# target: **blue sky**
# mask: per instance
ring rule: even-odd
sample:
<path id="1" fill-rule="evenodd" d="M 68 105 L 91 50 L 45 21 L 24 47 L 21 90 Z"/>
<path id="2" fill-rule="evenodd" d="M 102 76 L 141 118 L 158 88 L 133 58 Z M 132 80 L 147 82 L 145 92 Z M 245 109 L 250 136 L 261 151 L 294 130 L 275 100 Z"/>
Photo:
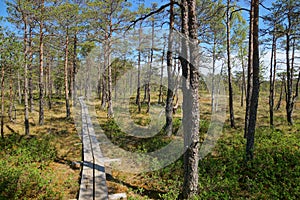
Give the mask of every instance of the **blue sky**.
<path id="1" fill-rule="evenodd" d="M 7 15 L 6 10 L 6 5 L 4 1 L 5 0 L 0 0 L 0 16 L 6 16 Z"/>

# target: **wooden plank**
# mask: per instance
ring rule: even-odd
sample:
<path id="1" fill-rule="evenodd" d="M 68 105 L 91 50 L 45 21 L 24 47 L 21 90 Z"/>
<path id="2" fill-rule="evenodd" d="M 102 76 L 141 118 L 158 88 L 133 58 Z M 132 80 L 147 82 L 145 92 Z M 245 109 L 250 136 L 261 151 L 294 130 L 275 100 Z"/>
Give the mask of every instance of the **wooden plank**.
<path id="1" fill-rule="evenodd" d="M 100 160 L 96 158 L 94 161 L 94 181 L 95 199 L 100 200 L 108 200 L 108 189 L 106 183 L 106 177 L 104 163 Z"/>
<path id="2" fill-rule="evenodd" d="M 93 165 L 93 159 L 91 146 L 89 137 L 88 133 L 88 129 L 86 121 L 86 109 L 85 109 L 83 104 L 82 99 L 80 99 L 80 103 L 82 107 L 82 135 L 83 155 L 83 166 L 82 171 L 80 188 L 79 195 L 79 200 L 88 200 L 93 199 L 94 194 L 93 193 L 94 178 Z"/>
<path id="3" fill-rule="evenodd" d="M 88 111 L 87 107 L 82 98 L 78 98 L 82 108 L 82 136 L 84 164 L 82 174 L 80 189 L 79 195 L 79 199 L 85 200 L 86 199 L 108 200 L 108 191 L 106 183 L 106 178 L 103 157 L 103 155 L 100 148 L 99 143 L 96 137 L 92 122 L 90 117 Z"/>
<path id="4" fill-rule="evenodd" d="M 95 194 L 94 198 L 98 200 L 108 200 L 108 191 L 106 183 L 106 177 L 104 164 L 103 159 L 103 155 L 100 148 L 99 143 L 96 137 L 95 133 L 91 120 L 90 116 L 87 115 L 88 133 L 89 131 L 90 140 L 94 158 L 94 190 Z"/>
<path id="5" fill-rule="evenodd" d="M 86 200 L 93 199 L 93 187 L 94 183 L 93 178 L 93 160 L 92 151 L 90 143 L 88 134 L 87 133 L 87 128 L 86 123 L 83 123 L 82 127 L 82 131 L 83 155 L 83 164 L 81 181 L 79 195 L 79 200 Z"/>
<path id="6" fill-rule="evenodd" d="M 93 193 L 93 168 L 90 166 L 88 166 L 92 163 L 83 162 L 84 165 L 83 166 L 81 181 L 79 195 L 79 200 L 89 200 L 93 199 L 94 194 Z"/>

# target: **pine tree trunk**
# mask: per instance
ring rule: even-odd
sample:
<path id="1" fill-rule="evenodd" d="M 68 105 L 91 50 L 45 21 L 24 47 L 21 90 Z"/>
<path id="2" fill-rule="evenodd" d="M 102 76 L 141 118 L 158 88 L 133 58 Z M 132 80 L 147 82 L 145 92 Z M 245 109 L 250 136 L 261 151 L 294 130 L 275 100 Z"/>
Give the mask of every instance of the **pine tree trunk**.
<path id="1" fill-rule="evenodd" d="M 69 96 L 69 92 L 68 77 L 68 50 L 69 52 L 68 47 L 69 43 L 68 26 L 66 31 L 65 48 L 65 53 L 64 70 L 64 80 L 65 92 L 65 96 L 66 112 L 66 118 L 69 118 L 71 113 L 70 112 Z"/>
<path id="2" fill-rule="evenodd" d="M 227 41 L 227 58 L 228 76 L 228 83 L 229 97 L 229 101 L 230 119 L 230 123 L 232 128 L 235 127 L 234 116 L 233 99 L 232 79 L 231 68 L 231 51 L 230 44 L 231 46 L 230 31 L 231 27 L 230 22 L 230 17 L 229 19 L 230 13 L 230 0 L 227 0 L 227 4 L 226 19 Z"/>
<path id="3" fill-rule="evenodd" d="M 48 107 L 50 111 L 52 108 L 52 86 L 51 71 L 51 67 L 53 62 L 53 58 L 51 55 L 50 61 L 48 65 L 47 72 L 48 86 L 47 84 L 48 90 L 48 97 L 47 95 L 48 103 Z"/>
<path id="4" fill-rule="evenodd" d="M 285 87 L 285 77 L 283 77 L 282 80 L 280 94 L 279 99 L 276 106 L 276 107 L 277 112 L 280 108 L 283 94 L 283 91 Z"/>
<path id="5" fill-rule="evenodd" d="M 186 151 L 184 155 L 184 178 L 182 195 L 182 199 L 191 199 L 197 194 L 198 190 L 198 174 L 199 152 L 199 93 L 198 89 L 199 79 L 199 74 L 197 65 L 198 63 L 198 52 L 199 54 L 198 46 L 197 33 L 196 4 L 196 0 L 182 0 L 182 29 L 183 35 L 187 36 L 193 40 L 188 47 L 187 45 L 187 41 L 183 41 L 182 46 L 182 54 L 183 58 L 187 58 L 188 53 L 183 51 L 189 51 L 190 60 L 189 64 L 186 60 L 182 59 L 183 87 L 183 120 L 184 142 L 184 146 L 186 147 Z"/>
<path id="6" fill-rule="evenodd" d="M 249 124 L 250 112 L 249 113 L 251 100 L 252 95 L 253 83 L 253 66 L 252 68 L 253 62 L 253 24 L 254 18 L 253 20 L 254 15 L 254 11 L 252 6 L 251 4 L 250 15 L 249 19 L 250 17 L 249 36 L 249 41 L 248 60 L 248 65 L 247 80 L 246 107 L 245 121 L 244 132 L 244 138 L 247 138 L 248 124 Z"/>
<path id="7" fill-rule="evenodd" d="M 113 118 L 114 117 L 112 101 L 112 77 L 111 60 L 111 52 L 110 54 L 111 49 L 111 45 L 109 41 L 107 39 L 108 43 L 108 47 L 107 50 L 108 52 L 107 57 L 108 55 L 107 60 L 107 62 L 108 66 L 107 64 L 108 74 L 108 116 L 109 118 Z"/>
<path id="8" fill-rule="evenodd" d="M 22 97 L 21 86 L 21 82 L 20 73 L 18 69 L 17 76 L 17 85 L 18 89 L 17 87 L 18 93 L 18 101 L 20 105 L 22 102 Z"/>
<path id="9" fill-rule="evenodd" d="M 44 65 L 44 60 L 43 62 L 44 56 L 44 52 L 43 35 L 43 22 L 41 19 L 40 23 L 40 27 L 39 46 L 40 53 L 39 64 L 40 65 L 39 68 L 39 125 L 43 125 L 44 123 Z M 43 6 L 43 0 L 42 2 L 42 8 Z M 43 11 L 43 7 L 41 11 L 42 13 Z"/>
<path id="10" fill-rule="evenodd" d="M 167 59 L 167 63 L 168 83 L 168 87 L 166 101 L 166 124 L 165 129 L 167 136 L 171 136 L 172 135 L 173 125 L 173 106 L 174 86 L 174 76 L 172 71 L 173 67 L 172 68 L 173 58 L 173 52 L 172 54 L 173 46 L 173 38 L 174 18 L 174 1 L 170 0 L 171 5 L 170 6 L 170 22 L 169 33 L 168 44 Z"/>
<path id="11" fill-rule="evenodd" d="M 32 65 L 33 63 L 33 59 L 32 42 L 32 29 L 33 29 L 31 24 L 29 24 L 29 31 L 28 52 L 29 61 L 28 62 L 28 70 L 29 74 L 28 81 L 29 99 L 29 110 L 30 114 L 32 112 L 34 107 L 33 96 L 33 79 L 32 81 L 33 73 Z"/>
<path id="12" fill-rule="evenodd" d="M 215 71 L 216 55 L 216 32 L 214 32 L 213 39 L 213 53 L 212 57 L 213 61 L 211 62 L 213 62 L 212 68 L 212 72 L 211 89 L 211 112 L 212 114 L 215 110 L 215 79 L 214 81 Z"/>
<path id="13" fill-rule="evenodd" d="M 104 66 L 104 70 L 102 74 L 102 83 L 101 81 L 102 86 L 102 90 L 101 94 L 102 92 L 101 101 L 101 109 L 104 110 L 105 110 L 106 106 L 107 99 L 107 95 L 106 91 L 107 87 L 106 81 L 107 75 L 106 76 L 107 69 L 106 71 L 106 66 Z"/>
<path id="14" fill-rule="evenodd" d="M 138 75 L 137 86 L 136 103 L 138 107 L 138 113 L 141 113 L 141 109 L 140 94 L 140 87 L 141 87 L 140 83 L 141 79 L 140 81 L 141 67 L 141 28 L 142 24 L 140 22 L 139 35 L 139 39 L 138 56 Z"/>
<path id="15" fill-rule="evenodd" d="M 251 5 L 253 9 L 253 15 L 254 13 L 253 20 L 253 60 L 252 58 L 253 66 L 252 64 L 253 71 L 253 86 L 251 98 L 250 102 L 249 113 L 250 114 L 248 128 L 247 133 L 246 154 L 246 160 L 252 160 L 253 158 L 254 143 L 255 131 L 256 124 L 257 112 L 259 93 L 260 84 L 259 81 L 259 38 L 258 34 L 259 30 L 259 0 L 252 0 Z"/>
<path id="16" fill-rule="evenodd" d="M 12 68 L 9 68 L 10 79 L 9 82 L 9 108 L 8 115 L 11 122 L 15 121 L 14 120 L 12 114 L 12 112 L 14 104 L 13 83 L 13 79 Z"/>
<path id="17" fill-rule="evenodd" d="M 241 103 L 241 107 L 245 106 L 244 105 L 244 94 L 245 96 L 247 92 L 246 88 L 246 84 L 245 69 L 244 60 L 242 56 L 242 80 L 243 78 L 242 82 L 243 80 L 242 87 L 242 94 Z"/>
<path id="18" fill-rule="evenodd" d="M 161 59 L 161 67 L 160 78 L 160 82 L 159 95 L 158 102 L 159 104 L 163 103 L 163 75 L 164 65 L 163 67 L 165 52 L 165 43 L 164 45 Z"/>
<path id="19" fill-rule="evenodd" d="M 116 85 L 117 81 L 117 67 L 115 66 L 113 70 L 114 70 L 114 100 L 116 100 L 118 96 L 118 93 L 117 95 L 118 91 L 117 84 Z M 125 63 L 123 62 L 124 67 L 125 65 Z"/>
<path id="20" fill-rule="evenodd" d="M 5 105 L 4 98 L 4 92 L 5 88 L 4 88 L 5 72 L 5 66 L 2 66 L 1 73 L 1 132 L 0 130 L 2 139 L 4 139 L 4 103 Z"/>
<path id="21" fill-rule="evenodd" d="M 146 113 L 149 113 L 150 109 L 151 101 L 151 96 L 150 92 L 151 88 L 150 81 L 151 83 L 152 68 L 153 62 L 154 46 L 154 39 L 155 23 L 155 19 L 153 18 L 152 24 L 152 28 L 151 43 L 151 47 L 150 62 L 149 69 L 148 82 L 147 86 L 148 84 L 147 91 L 147 108 Z"/>
<path id="22" fill-rule="evenodd" d="M 24 26 L 24 35 L 23 39 L 24 43 L 24 80 L 24 116 L 25 134 L 27 137 L 30 133 L 29 128 L 29 118 L 28 99 L 28 66 L 27 62 L 28 50 L 28 45 L 27 34 L 28 36 L 27 27 L 27 17 L 23 12 L 22 15 Z"/>
<path id="23" fill-rule="evenodd" d="M 286 110 L 287 120 L 290 125 L 293 125 L 292 112 L 293 114 L 293 105 L 292 86 L 293 82 L 292 73 L 293 75 L 292 69 L 290 63 L 289 53 L 290 51 L 290 34 L 288 33 L 286 33 L 286 58 L 287 76 L 287 84 L 286 101 Z"/>
<path id="24" fill-rule="evenodd" d="M 274 123 L 273 119 L 274 113 L 273 115 L 274 107 L 274 86 L 275 82 L 274 76 L 276 75 L 272 73 L 275 72 L 276 64 L 276 52 L 275 54 L 276 48 L 276 37 L 274 32 L 273 34 L 272 44 L 271 57 L 270 67 L 269 88 L 269 106 L 270 122 L 270 126 L 273 127 Z"/>

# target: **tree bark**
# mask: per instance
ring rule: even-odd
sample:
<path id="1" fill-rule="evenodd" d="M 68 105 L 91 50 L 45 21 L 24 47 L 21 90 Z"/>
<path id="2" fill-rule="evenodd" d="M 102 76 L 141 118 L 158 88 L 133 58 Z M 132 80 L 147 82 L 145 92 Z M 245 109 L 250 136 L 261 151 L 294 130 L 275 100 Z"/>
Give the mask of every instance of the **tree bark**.
<path id="1" fill-rule="evenodd" d="M 246 86 L 247 88 L 246 83 L 245 68 L 244 60 L 242 56 L 242 80 L 243 78 L 242 82 L 243 80 L 242 85 L 242 94 L 241 103 L 241 107 L 245 106 L 244 105 L 244 95 L 248 94 L 247 93 Z"/>
<path id="2" fill-rule="evenodd" d="M 275 82 L 275 78 L 276 60 L 276 37 L 275 33 L 276 31 L 274 30 L 272 42 L 271 59 L 270 66 L 269 91 L 269 106 L 270 122 L 270 126 L 272 127 L 274 126 L 274 122 L 273 118 L 274 114 L 274 96 Z"/>
<path id="3" fill-rule="evenodd" d="M 18 89 L 17 87 L 18 93 L 18 101 L 20 105 L 22 102 L 22 98 L 21 85 L 21 81 L 19 69 L 17 73 L 17 77 L 18 81 L 17 79 L 18 83 L 17 85 Z"/>
<path id="4" fill-rule="evenodd" d="M 22 18 L 24 25 L 23 31 L 24 31 L 23 41 L 24 43 L 24 116 L 25 134 L 28 136 L 30 134 L 29 129 L 29 118 L 28 99 L 28 66 L 27 62 L 28 50 L 28 42 L 27 37 L 28 33 L 27 28 L 27 18 L 26 14 L 22 13 Z"/>
<path id="5" fill-rule="evenodd" d="M 68 51 L 69 39 L 68 26 L 66 31 L 65 46 L 65 53 L 64 70 L 64 80 L 65 92 L 65 96 L 66 112 L 66 118 L 70 118 L 70 114 L 71 114 L 70 110 L 69 97 L 69 93 L 68 76 Z"/>
<path id="6" fill-rule="evenodd" d="M 251 3 L 251 8 L 252 6 L 254 16 L 253 17 L 253 57 L 252 62 L 253 62 L 252 66 L 253 76 L 253 86 L 251 98 L 250 102 L 249 113 L 250 114 L 248 128 L 247 133 L 246 154 L 246 160 L 252 160 L 253 158 L 254 143 L 255 131 L 256 124 L 257 112 L 259 93 L 260 84 L 259 81 L 259 38 L 258 34 L 259 30 L 259 0 L 252 0 Z"/>
<path id="7" fill-rule="evenodd" d="M 10 78 L 9 83 L 9 108 L 8 115 L 11 122 L 15 121 L 14 120 L 12 115 L 12 111 L 14 106 L 14 98 L 13 83 L 13 74 L 11 66 L 9 69 L 9 74 Z"/>
<path id="8" fill-rule="evenodd" d="M 215 79 L 214 81 L 215 71 L 216 55 L 216 32 L 214 32 L 213 39 L 213 50 L 212 55 L 213 53 L 212 57 L 213 61 L 212 66 L 212 75 L 211 79 L 212 77 L 211 84 L 212 84 L 211 87 L 211 113 L 213 113 L 214 112 L 216 107 L 215 106 Z"/>
<path id="9" fill-rule="evenodd" d="M 52 65 L 53 61 L 53 57 L 51 55 L 50 60 L 50 62 L 49 62 L 47 70 L 48 70 L 47 72 L 48 86 L 47 84 L 48 90 L 48 97 L 47 95 L 48 103 L 48 107 L 50 111 L 52 108 L 52 85 L 51 70 Z"/>
<path id="10" fill-rule="evenodd" d="M 159 95 L 158 102 L 159 104 L 163 103 L 163 75 L 164 65 L 163 67 L 165 52 L 165 43 L 164 45 L 161 59 L 161 67 L 160 78 L 160 82 Z"/>
<path id="11" fill-rule="evenodd" d="M 253 24 L 254 18 L 253 20 L 254 14 L 254 12 L 252 4 L 251 5 L 250 11 L 249 34 L 249 42 L 248 59 L 248 63 L 247 82 L 247 86 L 246 105 L 245 123 L 244 130 L 244 138 L 247 138 L 248 124 L 249 124 L 250 112 L 249 113 L 251 100 L 253 85 L 253 66 L 252 68 L 253 62 Z"/>
<path id="12" fill-rule="evenodd" d="M 5 72 L 5 66 L 2 66 L 1 73 L 1 136 L 3 140 L 4 138 L 4 103 L 5 105 L 4 98 L 4 92 L 5 88 L 4 88 Z"/>
<path id="13" fill-rule="evenodd" d="M 169 21 L 170 19 L 169 35 L 168 42 L 167 61 L 167 65 L 168 83 L 168 87 L 166 101 L 166 124 L 165 129 L 167 136 L 171 136 L 172 135 L 173 125 L 173 106 L 174 86 L 174 76 L 172 71 L 173 55 L 172 48 L 173 50 L 173 39 L 174 19 L 174 1 L 170 0 L 170 14 Z"/>
<path id="14" fill-rule="evenodd" d="M 287 78 L 287 84 L 286 101 L 286 108 L 287 122 L 291 125 L 293 125 L 292 112 L 293 114 L 293 101 L 292 88 L 293 80 L 292 75 L 293 73 L 291 69 L 289 54 L 290 50 L 290 35 L 287 31 L 286 36 L 286 60 Z"/>
<path id="15" fill-rule="evenodd" d="M 141 79 L 140 81 L 141 67 L 141 28 L 142 24 L 140 22 L 139 35 L 139 39 L 138 43 L 139 41 L 138 48 L 138 73 L 137 88 L 136 103 L 138 107 L 138 113 L 141 113 L 141 109 L 140 92 L 140 87 L 141 87 L 140 83 Z"/>
<path id="16" fill-rule="evenodd" d="M 152 68 L 153 62 L 154 46 L 154 40 L 155 24 L 155 18 L 153 18 L 152 21 L 152 28 L 151 41 L 151 45 L 150 60 L 149 71 L 147 87 L 147 108 L 146 113 L 149 113 L 150 109 L 151 101 L 151 93 L 150 95 L 151 88 L 150 81 L 151 83 Z"/>
<path id="17" fill-rule="evenodd" d="M 185 59 L 181 59 L 182 66 L 183 80 L 183 121 L 184 141 L 184 145 L 186 149 L 184 156 L 184 178 L 182 195 L 182 199 L 191 199 L 197 194 L 198 190 L 198 174 L 199 152 L 199 101 L 198 86 L 199 82 L 198 61 L 198 49 L 197 30 L 196 5 L 196 0 L 182 0 L 182 29 L 183 35 L 192 40 L 188 47 L 186 39 L 183 39 L 182 46 L 182 57 L 186 59 L 188 54 L 190 57 L 188 63 Z M 189 51 L 189 54 L 186 52 Z"/>
<path id="18" fill-rule="evenodd" d="M 102 90 L 101 94 L 102 92 L 101 101 L 101 109 L 104 110 L 105 110 L 107 101 L 107 90 L 106 92 L 107 86 L 106 82 L 107 74 L 106 64 L 104 64 L 104 69 L 102 75 L 101 83 L 102 85 Z"/>
<path id="19" fill-rule="evenodd" d="M 282 81 L 281 86 L 279 99 L 276 106 L 276 107 L 277 112 L 280 108 L 283 94 L 283 91 L 285 87 L 285 77 L 283 77 L 281 81 Z"/>
<path id="20" fill-rule="evenodd" d="M 226 19 L 227 43 L 227 58 L 228 76 L 228 83 L 229 97 L 229 101 L 230 119 L 230 123 L 232 128 L 236 127 L 235 126 L 234 117 L 233 98 L 232 79 L 231 68 L 231 51 L 230 45 L 231 41 L 230 36 L 230 31 L 231 27 L 230 22 L 230 0 L 227 0 L 227 4 Z"/>
<path id="21" fill-rule="evenodd" d="M 108 53 L 107 62 L 108 66 L 107 64 L 108 74 L 108 116 L 109 118 L 113 118 L 114 117 L 112 101 L 112 76 L 111 61 L 110 62 L 111 58 L 109 57 L 111 57 L 110 53 L 111 49 L 111 45 L 109 41 L 107 42 L 109 42 L 108 47 Z"/>
<path id="22" fill-rule="evenodd" d="M 33 67 L 32 69 L 33 59 L 32 42 L 32 30 L 33 28 L 31 24 L 29 24 L 29 32 L 28 49 L 28 58 L 29 56 L 28 65 L 28 70 L 29 74 L 28 81 L 29 99 L 29 112 L 31 113 L 33 110 L 34 103 L 33 100 L 33 83 L 32 79 L 33 75 Z"/>
<path id="23" fill-rule="evenodd" d="M 41 18 L 39 26 L 40 24 L 39 43 L 39 48 L 40 52 L 39 63 L 39 125 L 43 125 L 44 123 L 44 65 L 44 52 L 43 33 L 43 18 L 42 20 Z M 41 14 L 42 14 L 44 9 L 43 10 L 44 1 L 42 0 L 41 5 L 42 6 L 41 10 Z"/>

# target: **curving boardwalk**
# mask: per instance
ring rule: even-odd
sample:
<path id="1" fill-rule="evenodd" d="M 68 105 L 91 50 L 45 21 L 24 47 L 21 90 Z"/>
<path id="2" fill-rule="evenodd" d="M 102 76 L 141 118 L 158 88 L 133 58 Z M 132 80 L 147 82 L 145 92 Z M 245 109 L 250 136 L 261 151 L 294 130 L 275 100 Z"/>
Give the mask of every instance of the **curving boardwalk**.
<path id="1" fill-rule="evenodd" d="M 99 144 L 97 140 L 91 119 L 89 115 L 87 107 L 82 98 L 78 98 L 80 103 L 82 112 L 82 132 L 83 154 L 83 164 L 81 180 L 79 195 L 79 200 L 108 200 L 108 191 L 106 183 L 106 177 L 104 163 L 104 158 L 100 149 Z"/>

